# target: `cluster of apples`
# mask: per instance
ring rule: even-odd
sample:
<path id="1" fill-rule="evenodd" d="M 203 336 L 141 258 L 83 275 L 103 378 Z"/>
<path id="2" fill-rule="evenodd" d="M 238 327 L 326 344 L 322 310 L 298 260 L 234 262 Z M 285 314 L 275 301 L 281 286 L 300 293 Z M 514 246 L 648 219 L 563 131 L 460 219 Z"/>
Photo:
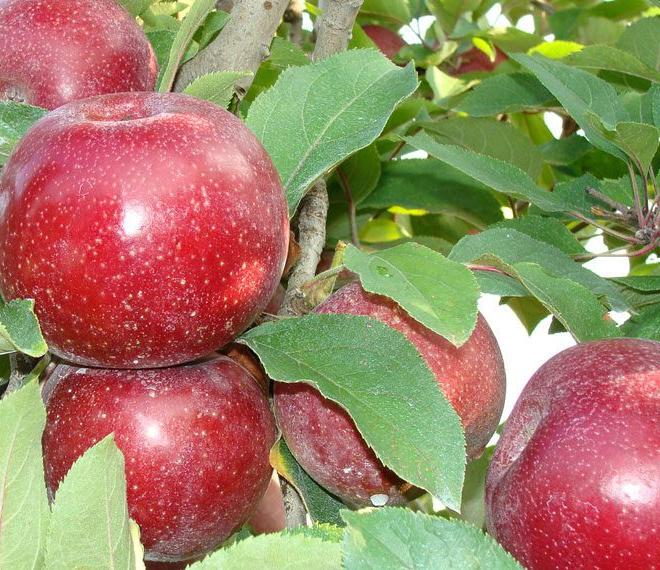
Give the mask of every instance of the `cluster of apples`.
<path id="1" fill-rule="evenodd" d="M 43 453 L 49 492 L 53 494 L 75 460 L 110 432 L 125 456 L 129 514 L 139 523 L 148 560 L 189 561 L 213 549 L 247 521 L 264 492 L 271 474 L 268 453 L 277 436 L 276 422 L 294 455 L 312 477 L 351 506 L 403 504 L 417 491 L 379 462 L 345 411 L 306 384 L 275 384 L 272 415 L 266 391 L 244 367 L 216 352 L 249 327 L 277 292 L 285 263 L 289 232 L 287 209 L 277 172 L 263 147 L 235 116 L 213 105 L 184 95 L 153 93 L 157 72 L 153 51 L 141 28 L 112 0 L 0 0 L 0 98 L 24 101 L 51 109 L 18 144 L 0 177 L 0 288 L 5 299 L 32 298 L 51 351 L 62 359 L 43 389 L 48 411 Z M 588 560 L 606 569 L 622 561 L 630 568 L 650 567 L 659 550 L 652 531 L 658 523 L 660 343 L 637 340 L 615 340 L 578 346 L 549 361 L 531 380 L 504 431 L 489 472 L 487 494 L 489 528 L 508 550 L 531 568 L 580 567 Z M 358 283 L 349 283 L 316 308 L 317 313 L 366 314 L 402 332 L 417 348 L 464 424 L 468 458 L 478 457 L 496 429 L 502 412 L 505 390 L 504 366 L 496 340 L 482 316 L 469 340 L 459 349 L 422 326 L 389 299 L 365 292 Z"/>

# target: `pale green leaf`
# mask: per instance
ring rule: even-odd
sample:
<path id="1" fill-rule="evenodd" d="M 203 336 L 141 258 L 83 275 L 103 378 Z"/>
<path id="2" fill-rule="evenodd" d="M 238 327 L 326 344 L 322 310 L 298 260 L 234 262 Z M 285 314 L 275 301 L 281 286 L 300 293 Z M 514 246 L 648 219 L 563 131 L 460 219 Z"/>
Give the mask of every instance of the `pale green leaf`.
<path id="1" fill-rule="evenodd" d="M 148 8 L 156 0 L 118 0 L 118 3 L 127 11 L 133 16 L 138 16 Z"/>
<path id="2" fill-rule="evenodd" d="M 294 213 L 300 200 L 314 180 L 358 150 L 367 146 L 380 134 L 397 103 L 412 93 L 417 85 L 413 67 L 399 68 L 376 50 L 352 50 L 325 59 L 315 64 L 290 68 L 282 73 L 273 87 L 259 96 L 250 107 L 247 123 L 264 145 L 279 171 L 287 197 L 290 215 Z"/>
<path id="3" fill-rule="evenodd" d="M 232 100 L 234 93 L 234 85 L 240 79 L 249 76 L 249 73 L 239 72 L 226 72 L 215 72 L 204 75 L 196 79 L 184 89 L 184 93 L 197 97 L 197 98 L 210 101 L 223 108 L 227 108 Z"/>
<path id="4" fill-rule="evenodd" d="M 29 105 L 10 101 L 0 101 L 0 168 L 6 162 L 15 146 L 33 124 L 47 114 L 47 110 Z"/>
<path id="5" fill-rule="evenodd" d="M 587 46 L 582 50 L 567 57 L 563 62 L 579 68 L 593 70 L 605 70 L 617 72 L 637 77 L 651 81 L 660 81 L 660 72 L 644 64 L 632 54 L 617 48 L 605 45 L 594 45 Z"/>
<path id="6" fill-rule="evenodd" d="M 360 12 L 361 16 L 372 17 L 392 22 L 401 26 L 407 24 L 411 19 L 411 14 L 409 6 L 409 0 L 365 0 L 362 5 Z"/>
<path id="7" fill-rule="evenodd" d="M 46 491 L 42 456 L 41 439 L 46 419 L 46 413 L 41 397 L 38 382 L 32 381 L 19 390 L 5 396 L 0 402 L 0 474 L 2 480 L 2 495 L 0 499 L 0 569 L 42 569 L 50 513 Z"/>
<path id="8" fill-rule="evenodd" d="M 364 290 L 392 298 L 412 317 L 426 327 L 447 339 L 456 346 L 460 346 L 469 339 L 476 324 L 479 290 L 474 275 L 463 265 L 449 260 L 440 254 L 420 244 L 410 242 L 367 255 L 349 244 L 344 254 L 344 265 L 353 272 L 358 274 Z"/>
<path id="9" fill-rule="evenodd" d="M 91 448 L 75 462 L 58 488 L 53 506 L 46 551 L 45 570 L 69 570 L 77 568 L 84 569 L 132 570 L 135 566 L 135 551 L 131 534 L 126 499 L 126 485 L 123 456 L 116 446 L 112 435 L 105 438 Z"/>
<path id="10" fill-rule="evenodd" d="M 477 528 L 458 520 L 448 520 L 400 508 L 382 508 L 356 512 L 342 511 L 342 516 L 348 524 L 343 545 L 345 567 L 351 570 L 460 570 L 474 569 L 503 570 L 522 570 L 521 566 L 492 538 Z"/>
<path id="11" fill-rule="evenodd" d="M 259 357 L 269 377 L 277 381 L 311 383 L 326 397 L 336 402 L 348 411 L 361 434 L 383 463 L 407 481 L 428 491 L 454 509 L 459 509 L 465 462 L 465 442 L 460 420 L 438 386 L 434 376 L 411 343 L 399 332 L 377 320 L 360 316 L 328 314 L 311 314 L 303 317 L 266 323 L 250 330 L 241 338 Z"/>
<path id="12" fill-rule="evenodd" d="M 283 570 L 338 570 L 341 566 L 341 548 L 339 544 L 300 534 L 280 533 L 247 538 L 227 548 L 221 549 L 202 560 L 188 567 L 189 570 L 243 570 L 254 569 Z"/>
<path id="13" fill-rule="evenodd" d="M 613 142 L 629 156 L 634 158 L 641 165 L 645 172 L 647 172 L 656 153 L 659 145 L 660 132 L 655 126 L 643 123 L 627 122 L 621 122 L 616 125 L 616 130 L 612 137 Z"/>
<path id="14" fill-rule="evenodd" d="M 177 32 L 171 47 L 166 66 L 162 73 L 159 88 L 159 92 L 169 92 L 174 84 L 174 80 L 187 49 L 195 33 L 202 24 L 209 13 L 215 6 L 215 0 L 195 0 Z"/>
<path id="15" fill-rule="evenodd" d="M 48 349 L 40 329 L 34 310 L 34 300 L 14 300 L 5 304 L 0 301 L 0 353 L 19 351 L 33 357 L 39 357 L 44 355 Z"/>

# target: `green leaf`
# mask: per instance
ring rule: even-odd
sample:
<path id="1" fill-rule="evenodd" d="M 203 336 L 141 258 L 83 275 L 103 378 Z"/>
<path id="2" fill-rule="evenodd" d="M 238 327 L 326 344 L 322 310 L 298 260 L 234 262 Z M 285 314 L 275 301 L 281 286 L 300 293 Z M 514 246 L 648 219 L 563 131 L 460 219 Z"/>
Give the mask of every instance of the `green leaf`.
<path id="1" fill-rule="evenodd" d="M 500 205 L 487 187 L 445 163 L 432 159 L 407 159 L 391 161 L 383 164 L 381 178 L 375 190 L 360 204 L 360 208 L 384 209 L 397 206 L 411 210 L 421 210 L 432 213 L 441 213 L 458 217 L 481 227 L 502 220 Z"/>
<path id="2" fill-rule="evenodd" d="M 447 339 L 456 346 L 460 346 L 468 340 L 476 325 L 479 290 L 475 279 L 470 270 L 461 264 L 449 260 L 440 254 L 420 244 L 410 242 L 367 255 L 349 244 L 345 250 L 344 265 L 350 270 L 359 275 L 363 288 L 367 291 L 392 298 L 412 317 L 426 327 Z"/>
<path id="3" fill-rule="evenodd" d="M 565 205 L 552 193 L 546 191 L 536 185 L 529 175 L 510 163 L 481 154 L 453 145 L 440 144 L 426 133 L 420 133 L 412 137 L 405 137 L 406 142 L 415 148 L 425 151 L 430 155 L 456 168 L 472 178 L 493 189 L 515 198 L 530 201 L 546 211 L 565 211 Z"/>
<path id="4" fill-rule="evenodd" d="M 185 53 L 195 33 L 202 24 L 209 13 L 215 6 L 215 0 L 195 0 L 177 32 L 171 47 L 166 66 L 162 73 L 158 90 L 161 92 L 169 92 L 172 88 L 174 80 Z"/>
<path id="5" fill-rule="evenodd" d="M 606 296 L 611 304 L 620 310 L 627 310 L 626 302 L 613 284 L 578 264 L 557 247 L 537 240 L 516 230 L 507 228 L 493 228 L 476 235 L 466 236 L 455 245 L 449 257 L 455 261 L 462 262 L 478 261 L 483 259 L 500 261 L 508 266 L 524 262 L 537 264 L 550 274 L 556 277 L 566 278 L 582 285 L 597 295 Z"/>
<path id="6" fill-rule="evenodd" d="M 606 315 L 606 310 L 591 291 L 574 280 L 555 276 L 537 264 L 533 263 L 517 263 L 512 266 L 516 275 L 527 289 L 554 315 L 575 338 L 579 343 L 597 339 L 620 336 L 616 323 Z"/>
<path id="7" fill-rule="evenodd" d="M 135 567 L 135 555 L 130 531 L 126 497 L 126 485 L 123 456 L 116 446 L 112 434 L 95 445 L 76 461 L 60 485 L 54 501 L 46 551 L 45 570 L 68 570 L 73 568 L 108 569 L 131 569 Z"/>
<path id="8" fill-rule="evenodd" d="M 204 75 L 196 79 L 184 89 L 184 93 L 194 96 L 198 98 L 210 101 L 223 108 L 227 108 L 232 100 L 234 93 L 234 84 L 240 79 L 249 76 L 249 73 L 239 72 L 228 72 L 215 72 Z"/>
<path id="9" fill-rule="evenodd" d="M 511 54 L 513 59 L 533 72 L 544 85 L 559 101 L 582 128 L 590 142 L 602 150 L 616 157 L 625 159 L 625 155 L 596 128 L 588 115 L 589 112 L 597 116 L 605 126 L 614 126 L 622 117 L 623 111 L 619 104 L 616 92 L 613 86 L 601 79 L 585 71 L 571 67 L 563 63 L 538 56 L 529 56 L 521 54 Z"/>
<path id="10" fill-rule="evenodd" d="M 41 439 L 47 415 L 41 397 L 38 382 L 32 381 L 22 388 L 5 396 L 0 402 L 0 474 L 2 480 L 2 495 L 0 505 L 0 568 L 13 569 L 38 568 L 42 567 L 50 514 L 45 485 Z"/>
<path id="11" fill-rule="evenodd" d="M 479 528 L 484 528 L 485 522 L 485 484 L 488 468 L 494 451 L 494 447 L 487 447 L 480 457 L 468 463 L 466 470 L 465 484 L 463 490 L 463 496 L 461 514 L 461 519 Z"/>
<path id="12" fill-rule="evenodd" d="M 611 46 L 603 45 L 588 46 L 564 59 L 564 63 L 584 69 L 614 71 L 652 81 L 660 81 L 660 73 L 654 69 L 647 66 L 629 52 Z"/>
<path id="13" fill-rule="evenodd" d="M 543 158 L 548 164 L 562 166 L 570 165 L 581 159 L 588 152 L 593 148 L 590 144 L 584 137 L 577 134 L 574 134 L 565 138 L 553 140 L 547 143 L 543 144 L 540 148 Z"/>
<path id="14" fill-rule="evenodd" d="M 630 53 L 647 66 L 659 72 L 660 72 L 660 49 L 658 49 L 658 39 L 660 36 L 660 17 L 656 16 L 654 17 L 642 18 L 626 27 L 623 33 L 619 38 L 616 45 L 620 49 Z"/>
<path id="15" fill-rule="evenodd" d="M 201 561 L 188 566 L 188 570 L 245 570 L 249 568 L 262 568 L 270 570 L 336 570 L 341 567 L 341 548 L 339 544 L 300 534 L 278 533 L 247 538 L 227 548 L 218 550 Z"/>
<path id="16" fill-rule="evenodd" d="M 354 204 L 358 204 L 372 192 L 377 186 L 381 173 L 381 164 L 376 145 L 372 144 L 354 154 L 337 167 L 336 183 L 342 188 L 342 195 L 345 191 L 349 191 Z"/>
<path id="17" fill-rule="evenodd" d="M 473 270 L 482 293 L 486 293 L 496 295 L 502 297 L 524 297 L 529 296 L 529 291 L 522 286 L 519 281 L 509 276 L 496 272 L 485 270 Z"/>
<path id="18" fill-rule="evenodd" d="M 278 474 L 285 478 L 299 493 L 310 516 L 312 521 L 343 526 L 343 521 L 338 512 L 344 507 L 343 503 L 320 486 L 307 474 L 294 458 L 284 440 L 280 439 L 270 451 L 270 464 L 277 470 Z"/>
<path id="19" fill-rule="evenodd" d="M 535 110 L 549 105 L 555 99 L 552 95 L 538 80 L 534 75 L 527 73 L 512 73 L 510 74 L 499 74 L 486 78 L 459 102 L 456 109 L 476 117 L 483 117 L 506 113 Z"/>
<path id="20" fill-rule="evenodd" d="M 629 276 L 612 279 L 616 282 L 636 290 L 644 292 L 660 292 L 660 276 L 655 276 L 652 275 L 648 276 Z"/>
<path id="21" fill-rule="evenodd" d="M 409 23 L 411 16 L 408 0 L 365 0 L 360 10 L 360 15 L 366 17 L 370 17 L 392 22 L 401 26 Z"/>
<path id="22" fill-rule="evenodd" d="M 361 434 L 383 463 L 407 481 L 428 491 L 452 508 L 459 509 L 465 462 L 465 442 L 460 420 L 440 389 L 432 373 L 411 343 L 400 333 L 379 321 L 366 317 L 345 315 L 311 314 L 303 317 L 266 323 L 250 330 L 240 339 L 259 356 L 269 377 L 277 381 L 311 383 L 326 397 L 336 402 L 348 411 Z"/>
<path id="23" fill-rule="evenodd" d="M 300 535 L 317 538 L 328 542 L 341 543 L 343 538 L 345 522 L 340 518 L 340 526 L 323 523 L 315 523 L 310 527 L 300 526 L 287 529 L 282 533 L 289 535 Z"/>
<path id="24" fill-rule="evenodd" d="M 47 110 L 29 105 L 10 101 L 0 101 L 0 168 L 6 162 L 15 146 L 33 124 L 47 114 Z"/>
<path id="25" fill-rule="evenodd" d="M 39 357 L 44 355 L 48 349 L 40 329 L 34 310 L 34 300 L 14 300 L 5 304 L 0 301 L 0 353 L 19 351 L 33 357 Z"/>
<path id="26" fill-rule="evenodd" d="M 619 181 L 611 181 L 599 180 L 589 173 L 581 176 L 556 185 L 553 193 L 566 204 L 566 210 L 579 212 L 590 217 L 593 215 L 591 211 L 593 206 L 608 207 L 600 201 L 586 193 L 587 188 L 594 188 L 607 196 L 631 207 L 632 201 L 631 190 L 620 184 Z"/>
<path id="27" fill-rule="evenodd" d="M 653 340 L 660 341 L 660 304 L 654 304 L 649 307 L 637 315 L 635 315 L 625 323 L 622 328 L 626 337 L 645 338 Z"/>
<path id="28" fill-rule="evenodd" d="M 341 513 L 348 525 L 343 543 L 344 565 L 352 570 L 379 570 L 420 569 L 449 570 L 475 568 L 482 568 L 490 570 L 522 570 L 521 566 L 492 538 L 475 527 L 458 520 L 448 520 L 400 508 L 385 508 L 352 512 L 345 510 Z"/>
<path id="29" fill-rule="evenodd" d="M 489 118 L 451 118 L 431 123 L 423 122 L 418 125 L 432 134 L 437 141 L 443 144 L 450 144 L 460 146 L 484 155 L 510 163 L 527 173 L 532 179 L 536 179 L 540 173 L 542 164 L 542 157 L 540 151 L 524 134 L 509 123 Z"/>
<path id="30" fill-rule="evenodd" d="M 118 3 L 127 11 L 133 16 L 138 16 L 148 8 L 156 0 L 118 0 Z"/>
<path id="31" fill-rule="evenodd" d="M 301 66 L 310 64 L 310 59 L 301 47 L 291 42 L 279 37 L 275 37 L 271 45 L 270 52 L 267 62 L 269 66 L 283 70 L 292 66 Z"/>
<path id="32" fill-rule="evenodd" d="M 616 130 L 612 137 L 613 142 L 629 156 L 633 158 L 640 163 L 645 172 L 647 172 L 657 151 L 659 143 L 660 131 L 654 126 L 646 124 L 631 122 L 621 122 L 616 125 Z"/>
<path id="33" fill-rule="evenodd" d="M 203 23 L 194 35 L 194 40 L 198 43 L 200 51 L 201 50 L 208 46 L 224 27 L 230 18 L 229 14 L 221 10 L 217 10 L 209 13 Z"/>
<path id="34" fill-rule="evenodd" d="M 273 87 L 259 96 L 250 107 L 247 123 L 264 145 L 274 162 L 281 176 L 288 201 L 290 214 L 294 213 L 300 200 L 314 180 L 358 150 L 367 146 L 380 134 L 397 103 L 412 93 L 417 85 L 413 66 L 400 69 L 376 50 L 352 50 L 325 59 L 315 64 L 290 68 L 282 73 Z"/>
<path id="35" fill-rule="evenodd" d="M 509 228 L 525 234 L 540 241 L 547 243 L 556 247 L 569 255 L 580 254 L 585 253 L 585 249 L 577 240 L 567 227 L 556 219 L 533 215 L 529 215 L 523 217 L 502 221 L 492 227 L 498 228 Z"/>

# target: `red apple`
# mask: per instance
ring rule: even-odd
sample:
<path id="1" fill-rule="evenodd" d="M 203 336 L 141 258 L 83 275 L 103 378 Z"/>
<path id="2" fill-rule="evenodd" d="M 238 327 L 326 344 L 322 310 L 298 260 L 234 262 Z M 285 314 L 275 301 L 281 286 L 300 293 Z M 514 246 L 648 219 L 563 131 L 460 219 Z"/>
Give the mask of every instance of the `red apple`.
<path id="1" fill-rule="evenodd" d="M 384 55 L 392 60 L 398 53 L 406 44 L 402 37 L 390 29 L 379 25 L 366 25 L 362 27 L 364 31 Z"/>
<path id="2" fill-rule="evenodd" d="M 156 58 L 147 37 L 132 17 L 113 0 L 1 0 L 0 8 L 0 99 L 9 98 L 52 109 L 74 100 L 107 93 L 131 91 L 150 91 L 154 89 L 157 73 Z"/>
<path id="3" fill-rule="evenodd" d="M 33 297 L 44 335 L 53 352 L 78 364 L 122 368 L 164 367 L 190 361 L 224 345 L 242 331 L 261 313 L 278 286 L 286 256 L 289 232 L 287 209 L 278 174 L 262 145 L 234 115 L 212 104 L 181 94 L 129 93 L 106 95 L 70 103 L 48 114 L 27 133 L 8 160 L 0 184 L 0 288 L 6 299 Z"/>
<path id="4" fill-rule="evenodd" d="M 486 490 L 487 522 L 490 531 L 528 570 L 551 569 L 652 569 L 660 562 L 660 359 L 660 342 L 636 339 L 613 339 L 582 344 L 563 351 L 540 368 L 527 384 L 508 421 L 496 448 L 488 473 Z"/>
<path id="5" fill-rule="evenodd" d="M 460 416 L 466 433 L 468 457 L 473 458 L 479 455 L 496 429 L 503 408 L 505 392 L 505 378 L 503 362 L 496 340 L 484 319 L 480 315 L 475 331 L 463 347 L 457 348 L 416 321 L 390 299 L 365 292 L 357 282 L 342 288 L 316 309 L 316 313 L 332 313 L 370 316 L 387 324 L 404 334 L 416 347 L 433 372 L 440 387 Z M 387 504 L 400 504 L 406 501 L 410 486 L 385 467 L 363 440 L 349 415 L 338 405 L 324 398 L 316 389 L 305 383 L 275 383 L 274 412 L 284 437 L 295 458 L 317 482 L 350 505 Z"/>
<path id="6" fill-rule="evenodd" d="M 502 62 L 508 59 L 507 55 L 498 48 L 495 48 L 495 60 L 491 61 L 488 55 L 476 47 L 474 47 L 459 55 L 459 63 L 457 68 L 453 70 L 452 75 L 461 75 L 466 73 L 483 72 L 491 72 Z"/>
<path id="7" fill-rule="evenodd" d="M 269 462 L 269 451 L 276 438 L 275 426 L 266 397 L 254 379 L 242 368 L 225 356 L 204 363 L 172 368 L 145 370 L 84 369 L 61 365 L 56 369 L 44 388 L 47 410 L 47 422 L 43 438 L 45 470 L 49 492 L 53 494 L 75 460 L 96 442 L 112 432 L 125 458 L 129 513 L 139 524 L 148 560 L 174 561 L 198 557 L 211 550 L 246 522 L 266 489 L 272 472 Z"/>

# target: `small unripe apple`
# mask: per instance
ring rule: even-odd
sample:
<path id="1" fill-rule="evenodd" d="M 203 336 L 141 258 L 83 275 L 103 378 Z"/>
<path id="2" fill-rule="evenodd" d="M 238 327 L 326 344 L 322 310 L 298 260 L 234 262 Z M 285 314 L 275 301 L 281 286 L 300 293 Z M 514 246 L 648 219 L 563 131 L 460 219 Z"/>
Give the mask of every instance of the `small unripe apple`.
<path id="1" fill-rule="evenodd" d="M 157 74 L 156 58 L 147 37 L 132 17 L 114 0 L 0 0 L 0 99 L 14 99 L 49 109 L 53 109 L 71 101 L 101 94 L 131 91 L 150 91 L 154 90 Z"/>
<path id="2" fill-rule="evenodd" d="M 8 160 L 0 182 L 0 288 L 6 299 L 33 298 L 43 332 L 52 352 L 79 365 L 118 368 L 149 368 L 189 362 L 226 344 L 254 321 L 272 297 L 278 285 L 286 258 L 289 233 L 287 208 L 278 173 L 261 143 L 237 117 L 213 104 L 180 94 L 125 93 L 100 96 L 70 103 L 49 113 L 27 133 Z"/>
<path id="3" fill-rule="evenodd" d="M 357 282 L 345 286 L 320 305 L 314 312 L 369 316 L 383 322 L 405 335 L 418 350 L 435 376 L 439 386 L 461 418 L 466 436 L 468 457 L 473 458 L 479 455 L 496 429 L 503 408 L 505 392 L 505 376 L 502 358 L 496 341 L 486 321 L 479 315 L 476 328 L 468 341 L 459 348 L 413 319 L 395 302 L 385 297 L 365 292 Z M 337 404 L 323 397 L 315 388 L 303 383 L 275 383 L 274 408 L 277 420 L 289 448 L 300 464 L 317 482 L 349 504 L 355 506 L 374 504 L 400 504 L 406 501 L 410 486 L 383 465 L 362 438 L 347 412 Z"/>
<path id="4" fill-rule="evenodd" d="M 272 473 L 269 463 L 269 451 L 276 438 L 275 424 L 266 397 L 254 379 L 241 367 L 224 356 L 204 363 L 171 368 L 144 370 L 89 369 L 60 365 L 48 380 L 44 390 L 47 409 L 47 421 L 43 438 L 44 460 L 48 490 L 53 494 L 75 460 L 96 442 L 112 432 L 125 460 L 129 514 L 139 525 L 147 559 L 173 561 L 195 558 L 211 550 L 246 522 L 264 493 Z"/>
<path id="5" fill-rule="evenodd" d="M 491 534 L 529 570 L 562 569 L 652 569 L 660 562 L 660 342 L 637 339 L 612 339 L 581 344 L 561 352 L 541 367 L 527 384 L 510 417 L 498 443 L 488 472 L 486 488 L 487 525 Z"/>
<path id="6" fill-rule="evenodd" d="M 392 30 L 383 26 L 377 25 L 366 25 L 362 27 L 364 31 L 384 55 L 392 60 L 406 44 L 402 37 Z"/>
<path id="7" fill-rule="evenodd" d="M 486 53 L 475 47 L 459 55 L 459 66 L 450 73 L 456 76 L 467 73 L 482 72 L 491 72 L 502 62 L 508 59 L 507 55 L 498 48 L 495 48 L 495 59 L 492 61 Z"/>

